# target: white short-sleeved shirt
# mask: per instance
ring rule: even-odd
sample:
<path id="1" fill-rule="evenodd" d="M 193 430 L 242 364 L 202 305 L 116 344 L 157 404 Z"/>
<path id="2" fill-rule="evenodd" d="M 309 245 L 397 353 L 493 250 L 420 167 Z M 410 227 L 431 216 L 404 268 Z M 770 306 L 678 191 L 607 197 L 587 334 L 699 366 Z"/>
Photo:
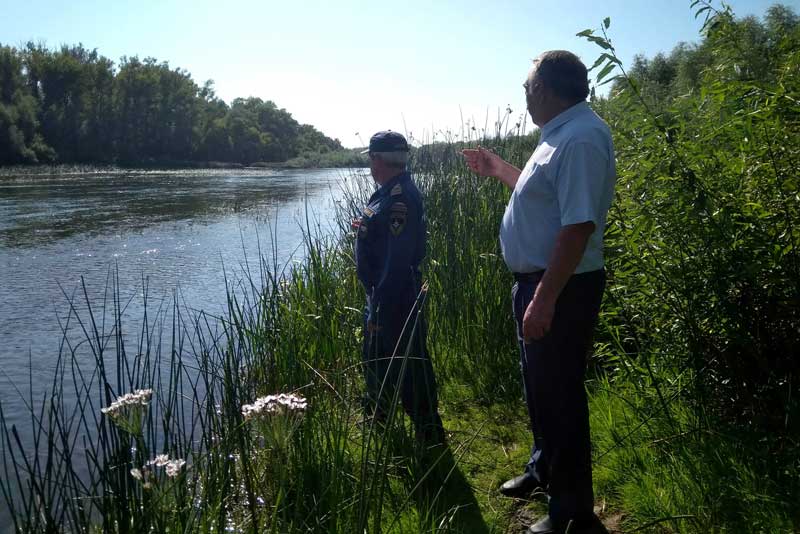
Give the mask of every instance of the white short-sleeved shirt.
<path id="1" fill-rule="evenodd" d="M 584 254 L 575 272 L 579 273 L 597 270 L 604 266 L 603 239 L 607 213 L 613 198 L 616 177 L 613 144 L 609 128 L 603 120 L 593 112 L 585 101 L 571 107 L 552 119 L 542 127 L 539 143 L 522 171 L 505 211 L 500 230 L 500 240 L 504 259 L 511 272 L 528 273 L 546 269 L 559 232 L 563 226 L 592 221 L 596 229 L 590 237 Z"/>

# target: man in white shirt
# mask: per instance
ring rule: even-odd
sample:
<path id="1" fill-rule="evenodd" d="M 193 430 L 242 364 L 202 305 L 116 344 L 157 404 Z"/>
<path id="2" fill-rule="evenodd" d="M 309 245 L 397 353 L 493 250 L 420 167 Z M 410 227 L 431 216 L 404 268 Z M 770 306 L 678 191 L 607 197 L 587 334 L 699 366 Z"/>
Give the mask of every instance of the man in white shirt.
<path id="1" fill-rule="evenodd" d="M 500 237 L 504 260 L 516 279 L 512 292 L 520 348 L 523 383 L 534 440 L 531 457 L 524 474 L 506 482 L 499 490 L 506 495 L 520 496 L 541 488 L 549 493 L 549 514 L 528 529 L 533 534 L 607 532 L 593 512 L 593 499 L 588 408 L 584 382 L 586 361 L 605 286 L 603 233 L 616 179 L 613 145 L 608 126 L 585 103 L 589 92 L 587 69 L 575 54 L 565 51 L 548 51 L 537 57 L 524 85 L 528 112 L 540 130 L 540 142 L 522 171 L 484 148 L 463 150 L 468 166 L 478 174 L 496 177 L 513 191 L 501 224 Z"/>

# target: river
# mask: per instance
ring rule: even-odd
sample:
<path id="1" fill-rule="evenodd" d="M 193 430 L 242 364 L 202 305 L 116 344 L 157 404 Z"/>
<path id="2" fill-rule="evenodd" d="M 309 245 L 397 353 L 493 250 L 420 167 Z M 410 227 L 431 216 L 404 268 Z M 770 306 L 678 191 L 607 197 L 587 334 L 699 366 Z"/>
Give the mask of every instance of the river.
<path id="1" fill-rule="evenodd" d="M 246 170 L 124 171 L 0 177 L 0 396 L 7 424 L 31 425 L 24 399 L 32 393 L 35 400 L 52 384 L 54 367 L 62 338 L 83 338 L 76 321 L 67 322 L 71 300 L 80 312 L 89 301 L 96 316 L 105 304 L 107 315 L 112 307 L 111 280 L 116 278 L 127 321 L 134 332 L 143 310 L 143 293 L 147 292 L 148 310 L 170 302 L 176 294 L 182 306 L 215 314 L 223 313 L 226 300 L 226 281 L 240 278 L 246 261 L 257 269 L 259 253 L 266 256 L 268 264 L 280 266 L 303 257 L 303 230 L 309 222 L 314 233 L 323 235 L 333 231 L 344 185 L 364 170 Z M 84 281 L 89 300 L 83 295 Z"/>

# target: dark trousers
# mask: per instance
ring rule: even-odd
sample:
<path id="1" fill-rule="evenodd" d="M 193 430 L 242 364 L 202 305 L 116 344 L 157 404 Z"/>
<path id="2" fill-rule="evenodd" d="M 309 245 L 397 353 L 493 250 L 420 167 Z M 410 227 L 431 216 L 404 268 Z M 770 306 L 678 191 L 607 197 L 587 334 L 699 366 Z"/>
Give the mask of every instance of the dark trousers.
<path id="1" fill-rule="evenodd" d="M 593 511 L 593 498 L 588 405 L 584 384 L 587 355 L 591 347 L 593 330 L 596 324 L 605 285 L 605 270 L 572 275 L 558 298 L 550 331 L 541 339 L 525 343 L 522 334 L 522 324 L 524 315 L 542 275 L 519 278 L 512 290 L 513 306 L 521 355 L 521 368 L 525 394 L 534 440 L 530 461 L 525 470 L 545 485 L 549 485 L 549 515 L 558 523 L 591 518 Z"/>
<path id="2" fill-rule="evenodd" d="M 378 419 L 385 418 L 397 387 L 404 411 L 409 415 L 421 437 L 436 436 L 441 432 L 441 421 L 438 414 L 438 403 L 437 388 L 433 369 L 426 345 L 427 326 L 422 313 L 415 305 L 416 293 L 410 293 L 386 304 L 375 315 L 377 330 L 368 331 L 366 324 L 367 312 L 364 318 L 364 335 L 363 354 L 366 388 L 364 406 L 366 413 L 374 413 Z"/>

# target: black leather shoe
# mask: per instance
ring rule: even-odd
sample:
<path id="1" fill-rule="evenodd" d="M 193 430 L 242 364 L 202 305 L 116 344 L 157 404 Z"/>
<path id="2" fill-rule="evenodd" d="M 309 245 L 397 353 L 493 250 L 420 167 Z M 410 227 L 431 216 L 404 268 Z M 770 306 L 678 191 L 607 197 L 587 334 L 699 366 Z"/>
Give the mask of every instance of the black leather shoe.
<path id="1" fill-rule="evenodd" d="M 596 515 L 591 520 L 580 523 L 573 522 L 567 525 L 557 525 L 548 515 L 539 520 L 527 530 L 527 534 L 609 534 L 608 531 Z"/>
<path id="2" fill-rule="evenodd" d="M 542 518 L 533 525 L 528 528 L 527 534 L 560 534 L 564 532 L 564 530 L 559 530 L 555 524 L 551 519 L 549 515 Z"/>
<path id="3" fill-rule="evenodd" d="M 528 473 L 524 473 L 503 483 L 499 489 L 500 493 L 506 496 L 513 497 L 526 497 L 537 491 L 545 492 L 545 489 L 541 483 L 533 476 Z"/>

